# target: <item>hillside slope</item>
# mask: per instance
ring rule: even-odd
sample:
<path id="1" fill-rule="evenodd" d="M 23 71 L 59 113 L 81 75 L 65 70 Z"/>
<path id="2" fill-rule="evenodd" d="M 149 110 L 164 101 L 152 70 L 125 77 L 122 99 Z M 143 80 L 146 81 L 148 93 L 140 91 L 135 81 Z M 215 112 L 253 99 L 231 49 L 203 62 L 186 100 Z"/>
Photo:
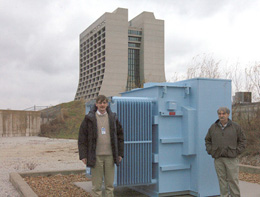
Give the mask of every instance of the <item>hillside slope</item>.
<path id="1" fill-rule="evenodd" d="M 41 125 L 41 131 L 40 136 L 55 138 L 76 139 L 78 138 L 78 134 L 80 125 L 84 117 L 85 113 L 85 102 L 83 101 L 70 101 L 72 102 L 64 103 L 60 104 L 60 113 L 57 114 L 55 118 L 47 123 Z"/>

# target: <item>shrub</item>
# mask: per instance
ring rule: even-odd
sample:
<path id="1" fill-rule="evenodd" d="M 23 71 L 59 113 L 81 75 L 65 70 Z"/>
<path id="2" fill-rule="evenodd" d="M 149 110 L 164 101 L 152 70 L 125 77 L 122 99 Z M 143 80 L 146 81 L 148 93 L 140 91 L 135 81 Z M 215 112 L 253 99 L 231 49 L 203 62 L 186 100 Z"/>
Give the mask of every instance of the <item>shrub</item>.
<path id="1" fill-rule="evenodd" d="M 237 122 L 242 128 L 243 129 L 247 139 L 247 146 L 245 152 L 241 155 L 244 156 L 255 156 L 260 154 L 260 104 L 259 107 L 256 103 L 252 105 L 237 105 L 233 106 L 233 120 Z"/>

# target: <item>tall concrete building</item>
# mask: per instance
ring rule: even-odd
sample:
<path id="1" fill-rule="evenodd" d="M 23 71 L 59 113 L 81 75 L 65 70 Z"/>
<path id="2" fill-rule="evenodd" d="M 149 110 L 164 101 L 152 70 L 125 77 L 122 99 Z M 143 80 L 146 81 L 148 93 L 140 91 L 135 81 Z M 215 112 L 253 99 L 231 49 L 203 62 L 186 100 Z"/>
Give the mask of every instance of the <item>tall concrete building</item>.
<path id="1" fill-rule="evenodd" d="M 75 100 L 83 99 L 88 100 L 95 99 L 99 94 L 103 94 L 107 96 L 116 96 L 123 92 L 128 91 L 134 88 L 142 87 L 142 84 L 148 82 L 165 82 L 164 59 L 164 21 L 155 18 L 153 13 L 149 12 L 143 12 L 128 22 L 128 9 L 118 8 L 112 13 L 105 13 L 84 31 L 80 35 L 80 72 L 78 88 L 75 96 Z"/>

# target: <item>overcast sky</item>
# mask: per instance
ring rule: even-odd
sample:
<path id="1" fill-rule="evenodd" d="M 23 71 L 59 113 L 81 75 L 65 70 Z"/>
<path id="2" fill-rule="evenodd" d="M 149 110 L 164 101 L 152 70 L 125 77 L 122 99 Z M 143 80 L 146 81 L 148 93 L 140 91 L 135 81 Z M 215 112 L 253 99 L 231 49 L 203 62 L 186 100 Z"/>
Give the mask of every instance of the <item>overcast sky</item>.
<path id="1" fill-rule="evenodd" d="M 259 24 L 260 14 L 260 1 L 256 0 L 36 0 L 0 0 L 0 109 L 8 109 L 21 110 L 35 105 L 40 106 L 56 105 L 63 102 L 73 101 L 77 89 L 79 74 L 79 34 L 83 31 L 98 18 L 106 12 L 112 12 L 119 7 L 128 8 L 129 20 L 144 11 L 154 12 L 155 18 L 165 20 L 165 63 L 166 79 L 170 79 L 174 72 L 185 73 L 188 65 L 194 56 L 204 54 L 212 54 L 214 58 L 230 62 L 238 61 L 244 66 L 251 62 L 260 61 L 260 28 Z"/>

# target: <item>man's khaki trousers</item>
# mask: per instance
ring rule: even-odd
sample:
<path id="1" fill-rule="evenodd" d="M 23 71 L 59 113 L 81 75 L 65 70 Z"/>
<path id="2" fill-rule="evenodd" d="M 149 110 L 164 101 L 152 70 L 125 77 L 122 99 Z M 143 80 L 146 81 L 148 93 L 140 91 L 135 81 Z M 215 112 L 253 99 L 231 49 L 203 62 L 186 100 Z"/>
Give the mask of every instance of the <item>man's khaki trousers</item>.
<path id="1" fill-rule="evenodd" d="M 105 196 L 108 197 L 114 197 L 114 193 L 113 195 L 114 189 L 114 169 L 115 171 L 113 156 L 111 155 L 100 155 L 96 156 L 96 162 L 95 167 L 91 168 L 92 182 L 92 194 L 90 194 L 94 197 L 102 197 L 102 188 L 103 178 L 104 176 L 105 190 Z"/>
<path id="2" fill-rule="evenodd" d="M 230 193 L 230 195 L 232 197 L 240 197 L 239 181 L 238 177 L 239 173 L 239 167 L 238 165 L 239 163 L 237 158 L 229 158 L 222 157 L 215 159 L 214 164 L 215 162 L 215 167 L 219 182 L 221 197 L 228 197 Z"/>

